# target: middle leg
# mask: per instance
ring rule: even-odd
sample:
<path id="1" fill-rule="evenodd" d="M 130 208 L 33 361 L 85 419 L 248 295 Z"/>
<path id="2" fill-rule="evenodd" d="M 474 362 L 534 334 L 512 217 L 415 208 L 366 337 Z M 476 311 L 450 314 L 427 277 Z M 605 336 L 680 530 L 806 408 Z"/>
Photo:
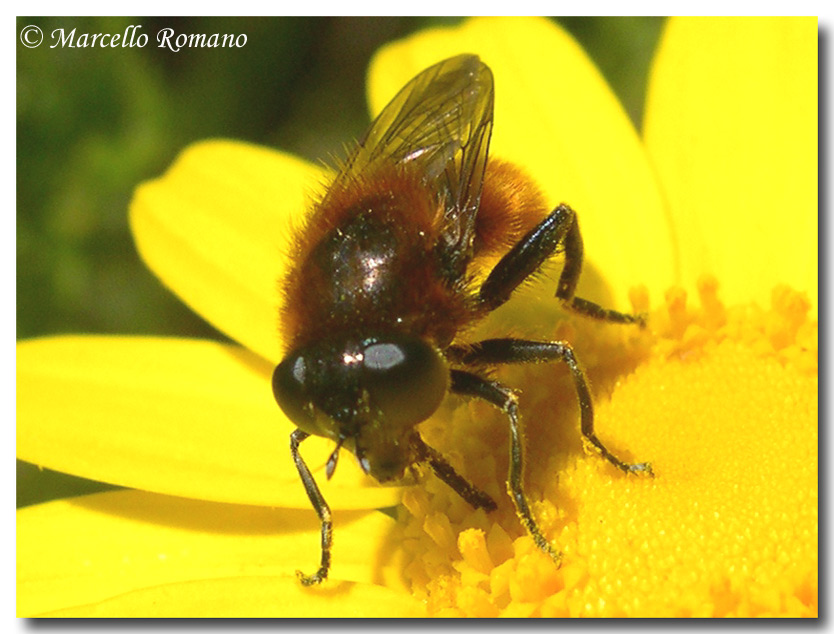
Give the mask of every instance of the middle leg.
<path id="1" fill-rule="evenodd" d="M 549 555 L 558 567 L 561 562 L 561 553 L 554 548 L 541 532 L 533 516 L 524 491 L 523 480 L 524 446 L 518 411 L 517 397 L 514 392 L 499 383 L 485 379 L 473 373 L 452 369 L 451 374 L 451 392 L 458 394 L 481 398 L 502 410 L 510 419 L 510 463 L 508 479 L 508 487 L 521 522 L 540 550 Z"/>
<path id="2" fill-rule="evenodd" d="M 565 363 L 571 372 L 580 407 L 581 431 L 586 442 L 609 462 L 625 472 L 645 472 L 651 474 L 650 463 L 626 463 L 615 456 L 595 434 L 593 404 L 589 387 L 583 371 L 576 358 L 571 346 L 565 342 L 540 342 L 509 338 L 485 340 L 468 346 L 452 346 L 448 351 L 449 357 L 456 362 L 466 365 L 485 365 L 558 361 Z"/>

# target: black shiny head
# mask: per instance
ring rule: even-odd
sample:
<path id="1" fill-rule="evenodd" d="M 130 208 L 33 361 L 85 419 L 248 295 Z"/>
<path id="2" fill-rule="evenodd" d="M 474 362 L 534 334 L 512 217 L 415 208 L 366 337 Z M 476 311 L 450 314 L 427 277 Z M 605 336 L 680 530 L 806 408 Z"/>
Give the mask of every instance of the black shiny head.
<path id="1" fill-rule="evenodd" d="M 331 439 L 352 449 L 364 470 L 381 482 L 401 477 L 406 467 L 414 462 L 413 447 L 410 441 L 414 426 L 430 417 L 438 408 L 448 389 L 449 371 L 441 353 L 430 344 L 413 336 L 395 334 L 382 337 L 318 342 L 289 354 L 274 370 L 272 382 L 275 399 L 286 415 L 303 431 Z M 330 460 L 335 467 L 335 456 Z"/>

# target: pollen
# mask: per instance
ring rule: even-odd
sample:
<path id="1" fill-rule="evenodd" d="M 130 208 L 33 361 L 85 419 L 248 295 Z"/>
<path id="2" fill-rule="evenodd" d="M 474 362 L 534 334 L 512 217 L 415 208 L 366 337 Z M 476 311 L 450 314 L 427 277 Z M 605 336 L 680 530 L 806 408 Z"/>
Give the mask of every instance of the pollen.
<path id="1" fill-rule="evenodd" d="M 661 308 L 650 313 L 647 330 L 569 319 L 549 335 L 572 341 L 593 385 L 597 433 L 610 449 L 629 461 L 650 461 L 655 477 L 625 475 L 594 454 L 583 452 L 578 425 L 578 411 L 567 371 L 555 365 L 499 371 L 501 381 L 522 387 L 520 406 L 526 437 L 525 487 L 543 533 L 563 555 L 559 568 L 524 533 L 505 490 L 508 430 L 500 414 L 472 403 L 459 406 L 444 423 L 429 421 L 425 433 L 465 476 L 495 497 L 500 509 L 490 514 L 472 510 L 447 487 L 427 475 L 425 490 L 403 509 L 401 526 L 408 538 L 410 563 L 406 570 L 415 595 L 425 600 L 431 613 L 444 616 L 562 616 L 613 617 L 816 616 L 818 612 L 818 324 L 804 295 L 785 287 L 774 288 L 770 306 L 723 306 L 715 279 L 704 278 L 693 301 L 682 288 L 670 289 Z M 645 309 L 649 300 L 640 289 L 631 294 L 636 311 Z"/>

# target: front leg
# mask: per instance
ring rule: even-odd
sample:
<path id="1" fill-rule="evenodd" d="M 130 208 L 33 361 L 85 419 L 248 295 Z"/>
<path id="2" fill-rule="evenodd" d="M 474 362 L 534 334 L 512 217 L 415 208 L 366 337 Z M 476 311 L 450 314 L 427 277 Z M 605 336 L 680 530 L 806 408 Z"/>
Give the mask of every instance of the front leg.
<path id="1" fill-rule="evenodd" d="M 424 462 L 428 463 L 436 475 L 474 508 L 483 509 L 488 512 L 496 510 L 497 506 L 494 500 L 487 494 L 470 483 L 457 472 L 440 453 L 428 445 L 416 433 L 411 440 L 417 462 Z"/>
<path id="2" fill-rule="evenodd" d="M 297 569 L 296 574 L 303 585 L 308 586 L 320 584 L 327 578 L 330 567 L 332 540 L 332 522 L 330 509 L 319 489 L 310 471 L 299 452 L 299 444 L 309 436 L 309 434 L 297 428 L 290 436 L 291 453 L 309 499 L 321 522 L 321 559 L 319 569 L 312 575 L 307 575 Z"/>
<path id="3" fill-rule="evenodd" d="M 574 296 L 581 272 L 583 257 L 583 244 L 575 212 L 567 204 L 561 204 L 530 231 L 503 256 L 490 273 L 479 292 L 479 301 L 490 311 L 505 303 L 520 284 L 539 269 L 548 258 L 560 250 L 564 251 L 565 261 L 555 294 L 566 308 L 583 315 L 598 319 L 620 323 L 637 323 L 645 326 L 645 316 L 623 313 L 603 308 L 596 303 Z"/>

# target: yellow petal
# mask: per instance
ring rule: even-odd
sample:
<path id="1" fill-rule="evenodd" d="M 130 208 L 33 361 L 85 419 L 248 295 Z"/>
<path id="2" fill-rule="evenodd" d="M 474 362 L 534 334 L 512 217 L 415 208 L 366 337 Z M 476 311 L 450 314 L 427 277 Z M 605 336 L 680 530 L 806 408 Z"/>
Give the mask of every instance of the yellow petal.
<path id="1" fill-rule="evenodd" d="M 281 616 L 322 615 L 391 615 L 395 607 L 413 614 L 416 607 L 399 580 L 399 565 L 385 544 L 395 521 L 379 512 L 336 511 L 332 578 L 322 587 L 302 589 L 294 570 L 312 571 L 319 561 L 319 523 L 314 513 L 195 501 L 135 491 L 118 491 L 47 503 L 24 509 L 17 513 L 17 616 L 160 616 Z"/>
<path id="2" fill-rule="evenodd" d="M 141 256 L 162 281 L 193 309 L 224 333 L 273 362 L 281 359 L 281 344 L 277 332 L 278 283 L 283 274 L 291 220 L 304 214 L 310 189 L 315 186 L 322 172 L 301 160 L 263 148 L 230 141 L 210 141 L 197 144 L 185 150 L 165 175 L 138 188 L 130 207 L 131 228 Z"/>
<path id="3" fill-rule="evenodd" d="M 587 266 L 579 294 L 627 309 L 627 290 L 635 284 L 646 284 L 655 299 L 675 280 L 668 222 L 654 177 L 637 134 L 621 105 L 579 45 L 553 22 L 538 18 L 484 18 L 469 20 L 461 27 L 432 29 L 381 49 L 372 62 L 369 83 L 369 101 L 376 114 L 413 75 L 439 60 L 461 53 L 477 53 L 493 71 L 495 79 L 495 121 L 490 154 L 522 165 L 544 191 L 552 205 L 565 201 L 578 212 L 585 248 Z"/>
<path id="4" fill-rule="evenodd" d="M 815 306 L 817 293 L 817 135 L 817 50 L 818 35 L 817 18 L 696 18 L 669 20 L 651 73 L 645 120 L 645 137 L 674 215 L 675 242 L 680 246 L 682 282 L 691 290 L 702 273 L 716 274 L 722 281 L 722 291 L 728 303 L 754 300 L 766 307 L 773 284 L 784 283 L 807 293 Z"/>
<path id="5" fill-rule="evenodd" d="M 17 454 L 20 459 L 63 472 L 120 485 L 201 499 L 310 509 L 310 504 L 289 453 L 289 435 L 295 427 L 284 417 L 273 398 L 270 383 L 271 365 L 241 348 L 207 341 L 135 337 L 57 337 L 25 342 L 18 345 L 17 404 Z M 343 508 L 377 508 L 397 503 L 398 489 L 380 486 L 362 474 L 354 459 L 342 459 L 331 481 L 327 481 L 322 470 L 334 443 L 313 437 L 302 445 L 302 452 L 331 506 Z"/>
<path id="6" fill-rule="evenodd" d="M 378 586 L 345 582 L 335 583 L 323 589 L 302 587 L 295 578 L 258 577 L 206 580 L 173 584 L 140 590 L 92 605 L 56 611 L 38 616 L 57 618 L 284 618 L 416 618 L 425 616 L 425 609 L 409 595 Z"/>

